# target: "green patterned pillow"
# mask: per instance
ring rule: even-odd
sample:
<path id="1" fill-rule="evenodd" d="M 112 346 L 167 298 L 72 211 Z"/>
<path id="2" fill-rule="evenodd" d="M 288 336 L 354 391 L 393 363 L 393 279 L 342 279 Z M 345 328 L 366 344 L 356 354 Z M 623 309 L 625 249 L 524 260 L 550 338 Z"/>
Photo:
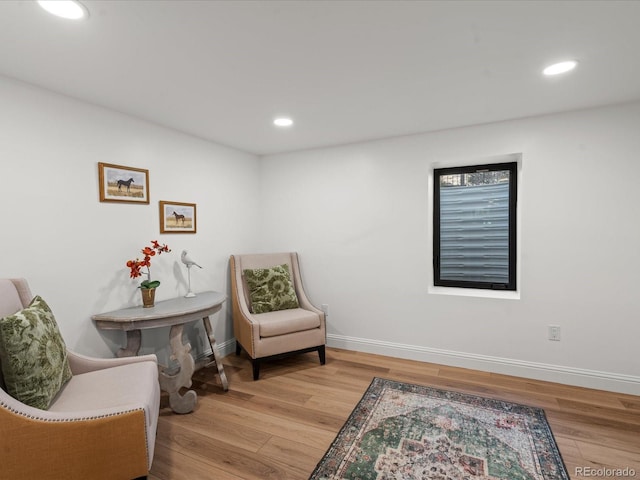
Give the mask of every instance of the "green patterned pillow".
<path id="1" fill-rule="evenodd" d="M 0 360 L 8 393 L 18 400 L 33 407 L 46 410 L 61 388 L 72 376 L 67 357 L 66 346 L 61 336 L 55 319 L 49 307 L 41 297 L 36 296 L 28 307 L 12 315 L 0 319 Z"/>
<path id="2" fill-rule="evenodd" d="M 291 279 L 287 263 L 273 267 L 254 269 L 245 269 L 243 272 L 249 288 L 252 313 L 263 313 L 280 310 L 298 308 L 299 304 Z"/>

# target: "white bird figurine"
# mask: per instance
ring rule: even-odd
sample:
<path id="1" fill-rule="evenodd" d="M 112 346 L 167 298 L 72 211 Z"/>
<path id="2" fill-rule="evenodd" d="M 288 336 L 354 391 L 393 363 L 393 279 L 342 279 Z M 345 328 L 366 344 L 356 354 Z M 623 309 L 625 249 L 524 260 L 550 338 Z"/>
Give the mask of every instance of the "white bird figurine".
<path id="1" fill-rule="evenodd" d="M 181 254 L 181 261 L 189 268 L 194 265 L 200 267 L 198 268 L 203 268 L 191 259 L 186 250 L 183 250 Z"/>
<path id="2" fill-rule="evenodd" d="M 187 251 L 183 250 L 181 254 L 181 259 L 182 263 L 186 265 L 188 270 L 188 291 L 185 297 L 188 298 L 194 297 L 197 295 L 191 291 L 191 286 L 190 271 L 192 266 L 198 266 L 199 268 L 203 268 L 190 258 Z"/>

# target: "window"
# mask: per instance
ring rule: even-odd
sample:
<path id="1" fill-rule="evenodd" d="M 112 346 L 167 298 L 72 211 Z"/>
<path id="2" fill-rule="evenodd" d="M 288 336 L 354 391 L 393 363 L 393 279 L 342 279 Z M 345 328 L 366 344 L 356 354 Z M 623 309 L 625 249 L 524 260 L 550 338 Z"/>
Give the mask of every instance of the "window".
<path id="1" fill-rule="evenodd" d="M 516 290 L 516 214 L 517 192 L 517 162 L 472 166 L 434 169 L 434 285 L 439 286 L 504 290 Z"/>

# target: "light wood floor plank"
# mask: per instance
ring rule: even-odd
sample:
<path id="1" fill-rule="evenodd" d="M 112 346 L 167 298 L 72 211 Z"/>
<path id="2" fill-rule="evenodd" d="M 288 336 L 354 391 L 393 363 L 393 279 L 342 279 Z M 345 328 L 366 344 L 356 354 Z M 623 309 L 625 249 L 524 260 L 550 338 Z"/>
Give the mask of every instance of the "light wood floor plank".
<path id="1" fill-rule="evenodd" d="M 205 405 L 203 401 L 194 414 L 204 417 L 210 415 L 219 414 L 227 416 L 230 422 L 235 423 L 237 429 L 257 430 L 275 436 L 279 436 L 296 441 L 303 447 L 322 448 L 326 443 L 334 438 L 333 430 L 325 428 L 319 428 L 292 420 L 276 416 L 254 409 L 249 406 L 241 406 L 235 407 L 224 404 L 214 405 Z"/>

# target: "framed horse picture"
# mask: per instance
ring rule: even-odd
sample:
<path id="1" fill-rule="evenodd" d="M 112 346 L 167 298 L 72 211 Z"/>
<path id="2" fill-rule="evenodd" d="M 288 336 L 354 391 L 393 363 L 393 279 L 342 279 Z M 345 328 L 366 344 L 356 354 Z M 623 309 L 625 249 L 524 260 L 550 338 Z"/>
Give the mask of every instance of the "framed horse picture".
<path id="1" fill-rule="evenodd" d="M 98 162 L 100 202 L 117 202 L 149 204 L 149 170 Z"/>
<path id="2" fill-rule="evenodd" d="M 159 201 L 160 213 L 160 233 L 196 233 L 196 204 L 192 203 L 175 202 L 167 201 Z"/>

